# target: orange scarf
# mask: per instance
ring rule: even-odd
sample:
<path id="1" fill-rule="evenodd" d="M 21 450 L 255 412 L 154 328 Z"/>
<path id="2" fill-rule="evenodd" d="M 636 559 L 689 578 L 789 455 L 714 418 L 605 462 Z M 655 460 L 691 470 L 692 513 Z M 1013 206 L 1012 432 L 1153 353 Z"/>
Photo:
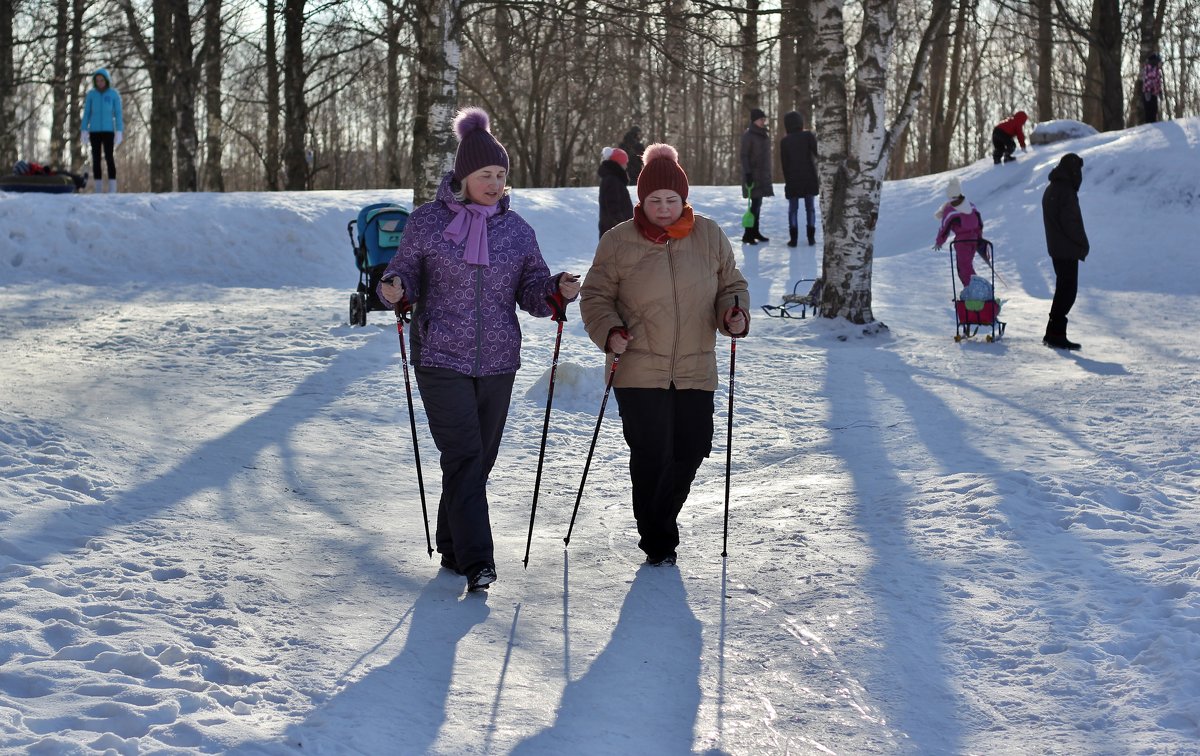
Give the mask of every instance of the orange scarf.
<path id="1" fill-rule="evenodd" d="M 689 235 L 694 225 L 693 207 L 685 203 L 680 217 L 672 224 L 665 228 L 659 226 L 653 223 L 645 214 L 640 203 L 634 209 L 634 218 L 636 226 L 644 238 L 658 244 L 664 244 L 671 239 L 682 239 Z"/>

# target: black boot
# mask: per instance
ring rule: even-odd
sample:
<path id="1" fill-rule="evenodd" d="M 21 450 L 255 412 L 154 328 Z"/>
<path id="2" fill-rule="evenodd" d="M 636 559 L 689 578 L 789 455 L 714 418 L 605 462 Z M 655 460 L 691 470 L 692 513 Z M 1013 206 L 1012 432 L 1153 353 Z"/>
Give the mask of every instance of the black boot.
<path id="1" fill-rule="evenodd" d="M 759 230 L 757 221 L 752 229 L 752 231 L 756 241 L 767 242 L 771 241 L 767 237 L 763 236 Z"/>
<path id="2" fill-rule="evenodd" d="M 1043 338 L 1043 344 L 1055 348 L 1069 350 L 1080 350 L 1081 344 L 1069 340 L 1066 335 L 1066 322 L 1064 317 L 1061 322 L 1057 322 L 1053 319 L 1048 323 L 1045 334 Z"/>
<path id="3" fill-rule="evenodd" d="M 806 227 L 807 233 L 807 241 L 809 246 L 815 246 L 815 236 L 816 230 L 815 226 L 810 225 Z"/>
<path id="4" fill-rule="evenodd" d="M 758 240 L 754 232 L 754 228 L 745 228 L 742 239 L 742 244 L 757 244 Z"/>
<path id="5" fill-rule="evenodd" d="M 798 242 L 798 226 L 794 225 L 789 225 L 789 240 L 786 246 L 792 247 L 796 247 Z"/>

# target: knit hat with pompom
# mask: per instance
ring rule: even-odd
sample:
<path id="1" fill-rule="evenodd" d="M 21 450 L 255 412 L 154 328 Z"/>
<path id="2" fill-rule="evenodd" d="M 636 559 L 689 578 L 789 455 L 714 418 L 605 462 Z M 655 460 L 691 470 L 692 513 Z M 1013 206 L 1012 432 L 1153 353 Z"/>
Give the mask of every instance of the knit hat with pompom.
<path id="1" fill-rule="evenodd" d="M 628 163 L 628 155 L 626 151 L 618 147 L 605 147 L 602 151 L 601 157 L 602 161 L 612 160 L 618 163 L 622 168 L 626 168 Z"/>
<path id="2" fill-rule="evenodd" d="M 644 201 L 649 194 L 662 189 L 668 189 L 679 194 L 683 201 L 687 199 L 689 188 L 688 177 L 678 162 L 678 154 L 675 148 L 667 144 L 659 143 L 648 146 L 643 153 L 644 165 L 637 179 L 637 194 L 640 201 Z"/>
<path id="3" fill-rule="evenodd" d="M 476 171 L 488 166 L 499 166 L 507 170 L 509 166 L 509 158 L 505 149 L 490 132 L 490 119 L 485 111 L 477 107 L 468 107 L 460 110 L 454 119 L 453 128 L 459 140 L 454 166 L 453 177 L 460 181 Z"/>

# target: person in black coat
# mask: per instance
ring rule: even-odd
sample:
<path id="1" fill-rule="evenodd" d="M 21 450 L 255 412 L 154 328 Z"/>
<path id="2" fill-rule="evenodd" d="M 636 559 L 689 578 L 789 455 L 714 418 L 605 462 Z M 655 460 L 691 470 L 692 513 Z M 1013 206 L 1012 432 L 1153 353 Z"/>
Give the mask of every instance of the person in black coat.
<path id="1" fill-rule="evenodd" d="M 1077 194 L 1082 182 L 1083 159 L 1075 153 L 1067 153 L 1049 175 L 1049 185 L 1043 194 L 1042 207 L 1047 247 L 1056 275 L 1055 289 L 1043 343 L 1052 347 L 1071 350 L 1079 349 L 1081 344 L 1067 340 L 1067 316 L 1077 297 L 1079 263 L 1087 257 L 1090 248 L 1082 217 Z"/>
<path id="2" fill-rule="evenodd" d="M 743 174 L 743 197 L 751 199 L 750 210 L 754 219 L 753 226 L 744 230 L 742 244 L 754 244 L 770 241 L 760 231 L 760 217 L 763 198 L 773 196 L 771 142 L 766 126 L 767 118 L 765 112 L 758 108 L 753 108 L 750 113 L 750 124 L 741 137 L 739 152 Z"/>
<path id="3" fill-rule="evenodd" d="M 624 136 L 619 146 L 628 155 L 628 162 L 626 168 L 628 175 L 628 185 L 636 185 L 638 178 L 643 166 L 642 156 L 645 148 L 641 138 L 641 128 L 635 124 Z"/>
<path id="4" fill-rule="evenodd" d="M 627 184 L 627 167 L 629 160 L 628 154 L 621 148 L 606 147 L 602 152 L 602 160 L 598 168 L 599 184 L 599 232 L 600 236 L 616 225 L 633 217 L 633 207 Z"/>
<path id="5" fill-rule="evenodd" d="M 817 141 L 813 132 L 803 129 L 803 118 L 800 113 L 793 111 L 784 115 L 784 124 L 787 134 L 781 141 L 780 152 L 785 184 L 785 195 L 788 201 L 789 247 L 797 247 L 798 233 L 798 201 L 803 198 L 805 206 L 807 241 L 810 246 L 815 245 L 815 196 L 819 194 L 819 181 L 817 169 Z"/>

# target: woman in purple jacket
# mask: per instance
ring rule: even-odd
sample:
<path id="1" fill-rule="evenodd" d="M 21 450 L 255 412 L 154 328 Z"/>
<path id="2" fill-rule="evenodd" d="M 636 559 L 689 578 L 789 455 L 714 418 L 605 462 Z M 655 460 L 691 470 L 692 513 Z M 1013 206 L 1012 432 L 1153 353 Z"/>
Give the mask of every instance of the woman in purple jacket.
<path id="1" fill-rule="evenodd" d="M 515 374 L 520 365 L 521 334 L 515 307 L 545 318 L 577 296 L 581 284 L 570 273 L 550 274 L 530 225 L 510 208 L 506 185 L 509 160 L 506 150 L 489 131 L 489 116 L 480 108 L 465 108 L 455 117 L 454 126 L 459 142 L 453 171 L 445 175 L 434 200 L 415 210 L 408 220 L 400 246 L 383 277 L 377 293 L 387 306 L 412 306 L 411 359 L 433 438 L 441 454 L 442 490 L 437 514 L 436 543 L 442 566 L 467 577 L 469 591 L 485 588 L 497 579 L 486 491 L 487 480 L 496 459 L 508 411 Z"/>

